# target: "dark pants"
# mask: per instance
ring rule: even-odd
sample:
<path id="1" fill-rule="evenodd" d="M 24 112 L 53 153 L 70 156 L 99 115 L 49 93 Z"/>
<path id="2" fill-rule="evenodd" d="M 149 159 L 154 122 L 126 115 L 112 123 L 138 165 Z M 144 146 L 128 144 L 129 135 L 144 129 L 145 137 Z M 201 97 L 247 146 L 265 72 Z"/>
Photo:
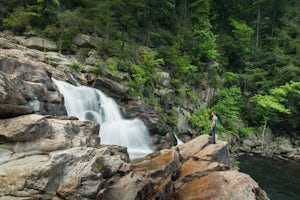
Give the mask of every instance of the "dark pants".
<path id="1" fill-rule="evenodd" d="M 212 141 L 211 142 L 215 144 L 216 142 L 216 131 L 217 127 L 215 125 L 212 129 Z"/>

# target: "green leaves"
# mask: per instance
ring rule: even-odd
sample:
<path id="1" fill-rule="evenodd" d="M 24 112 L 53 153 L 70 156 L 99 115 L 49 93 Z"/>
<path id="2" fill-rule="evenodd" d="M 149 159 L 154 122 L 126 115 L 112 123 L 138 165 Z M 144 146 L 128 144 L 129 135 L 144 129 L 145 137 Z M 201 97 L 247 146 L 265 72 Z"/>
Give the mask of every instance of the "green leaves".
<path id="1" fill-rule="evenodd" d="M 211 110 L 209 109 L 199 109 L 194 112 L 194 113 L 189 116 L 189 121 L 191 125 L 194 129 L 200 129 L 200 134 L 208 134 L 210 133 L 211 117 Z"/>
<path id="2" fill-rule="evenodd" d="M 235 86 L 233 86 L 229 88 L 224 88 L 219 91 L 217 95 L 217 100 L 214 106 L 213 105 L 213 110 L 216 111 L 223 126 L 227 131 L 233 132 L 239 128 L 241 119 L 240 112 L 241 114 L 241 109 L 243 104 L 242 99 L 242 95 L 240 90 L 241 89 Z"/>
<path id="3" fill-rule="evenodd" d="M 26 13 L 24 8 L 22 7 L 18 7 L 14 9 L 14 12 L 10 13 L 8 17 L 3 20 L 4 26 L 7 28 L 9 28 L 16 32 L 22 32 L 26 30 L 26 25 L 27 27 L 30 21 L 30 18 Z"/>
<path id="4" fill-rule="evenodd" d="M 212 31 L 208 29 L 204 29 L 200 30 L 196 29 L 194 32 L 193 36 L 195 41 L 193 46 L 194 58 L 195 60 L 199 60 L 198 63 L 211 61 L 212 60 L 216 60 L 218 56 L 216 41 L 217 37 Z"/>
<path id="5" fill-rule="evenodd" d="M 244 22 L 235 20 L 231 18 L 231 24 L 233 27 L 233 31 L 232 29 L 233 36 L 237 44 L 241 51 L 240 53 L 243 54 L 252 52 L 250 48 L 252 39 L 254 32 L 255 31 Z"/>
<path id="6" fill-rule="evenodd" d="M 257 94 L 250 98 L 250 102 L 254 102 L 256 105 L 255 110 L 256 108 L 257 114 L 257 115 L 262 116 L 265 121 L 266 122 L 271 119 L 270 115 L 274 112 L 277 112 L 287 114 L 292 114 L 292 108 L 294 111 L 294 107 L 298 105 L 296 105 L 290 104 L 294 102 L 295 101 L 291 101 L 291 95 L 289 94 L 293 94 L 298 96 L 299 99 L 300 95 L 300 82 L 291 82 L 278 87 L 274 88 L 269 91 L 269 94 L 261 95 L 263 94 Z"/>
<path id="7" fill-rule="evenodd" d="M 133 94 L 138 95 L 144 97 L 149 97 L 153 96 L 154 83 L 156 79 L 155 68 L 158 67 L 164 63 L 163 59 L 157 58 L 157 52 L 148 48 L 142 48 L 138 57 L 134 62 L 132 62 L 129 68 L 130 74 L 130 83 Z"/>
<path id="8" fill-rule="evenodd" d="M 280 98 L 276 98 L 275 96 L 271 95 L 266 95 L 256 94 L 251 100 L 255 102 L 256 102 L 258 107 L 255 109 L 259 112 L 257 113 L 264 116 L 264 118 L 268 118 L 268 115 L 271 110 L 276 110 L 283 113 L 290 114 L 291 112 L 289 109 L 285 108 L 285 106 L 280 102 Z"/>

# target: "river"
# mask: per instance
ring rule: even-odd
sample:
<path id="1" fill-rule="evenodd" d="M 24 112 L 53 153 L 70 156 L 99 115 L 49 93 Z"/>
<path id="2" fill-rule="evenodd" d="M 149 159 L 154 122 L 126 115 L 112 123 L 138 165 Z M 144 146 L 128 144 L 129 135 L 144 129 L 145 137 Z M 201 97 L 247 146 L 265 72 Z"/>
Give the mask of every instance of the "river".
<path id="1" fill-rule="evenodd" d="M 258 157 L 242 156 L 237 159 L 240 163 L 239 164 L 240 171 L 249 174 L 253 178 L 268 195 L 271 200 L 300 200 L 300 166 L 298 165 L 292 164 L 288 162 L 280 161 L 276 161 L 264 158 Z"/>

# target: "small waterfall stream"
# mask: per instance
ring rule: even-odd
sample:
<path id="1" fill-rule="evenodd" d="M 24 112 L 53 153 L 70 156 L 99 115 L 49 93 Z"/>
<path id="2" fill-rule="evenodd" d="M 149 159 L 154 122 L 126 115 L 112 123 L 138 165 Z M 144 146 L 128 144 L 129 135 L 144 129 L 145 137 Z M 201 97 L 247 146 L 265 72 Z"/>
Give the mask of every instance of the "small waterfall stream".
<path id="1" fill-rule="evenodd" d="M 184 142 L 180 139 L 179 138 L 176 134 L 177 133 L 173 133 L 177 143 L 177 145 L 183 144 Z"/>
<path id="2" fill-rule="evenodd" d="M 120 111 L 119 107 L 113 99 L 107 96 L 102 92 L 93 88 L 85 86 L 75 86 L 65 82 L 52 78 L 52 80 L 64 97 L 64 102 L 68 116 L 75 116 L 82 120 L 94 121 L 100 124 L 100 132 L 101 144 L 126 146 L 128 153 L 131 160 L 134 159 L 143 157 L 152 152 L 154 148 L 150 141 L 149 133 L 147 128 L 141 120 L 137 119 L 130 120 L 124 119 Z"/>

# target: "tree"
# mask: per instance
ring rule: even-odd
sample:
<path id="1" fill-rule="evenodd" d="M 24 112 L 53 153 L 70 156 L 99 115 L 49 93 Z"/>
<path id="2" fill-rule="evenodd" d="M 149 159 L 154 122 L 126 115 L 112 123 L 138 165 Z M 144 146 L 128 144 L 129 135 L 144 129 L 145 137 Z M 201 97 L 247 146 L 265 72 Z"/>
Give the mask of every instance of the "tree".
<path id="1" fill-rule="evenodd" d="M 228 88 L 223 88 L 219 91 L 217 95 L 216 102 L 212 109 L 217 112 L 217 116 L 218 115 L 223 126 L 228 132 L 232 132 L 233 133 L 241 127 L 241 123 L 240 123 L 242 120 L 240 115 L 242 106 L 243 105 L 242 100 L 242 95 L 240 90 L 241 89 L 235 86 L 233 86 Z"/>
<path id="2" fill-rule="evenodd" d="M 257 94 L 250 98 L 250 102 L 252 102 L 256 104 L 255 108 L 257 115 L 261 116 L 263 120 L 263 132 L 262 130 L 263 137 L 268 124 L 268 123 L 274 116 L 278 115 L 278 111 L 280 113 L 291 115 L 290 114 L 295 111 L 294 106 L 300 106 L 298 105 L 293 105 L 293 101 L 289 100 L 290 96 L 291 93 L 295 94 L 299 96 L 300 94 L 300 82 L 289 82 L 291 83 L 286 83 L 286 84 L 279 87 L 276 87 L 270 90 L 268 94 L 262 95 L 264 94 Z"/>
<path id="3" fill-rule="evenodd" d="M 193 64 L 199 67 L 206 65 L 207 62 L 217 59 L 218 55 L 216 42 L 217 36 L 213 33 L 211 29 L 210 16 L 210 0 L 199 0 L 192 2 L 189 6 L 191 10 L 191 17 L 193 25 L 193 45 L 192 50 L 193 60 Z"/>

